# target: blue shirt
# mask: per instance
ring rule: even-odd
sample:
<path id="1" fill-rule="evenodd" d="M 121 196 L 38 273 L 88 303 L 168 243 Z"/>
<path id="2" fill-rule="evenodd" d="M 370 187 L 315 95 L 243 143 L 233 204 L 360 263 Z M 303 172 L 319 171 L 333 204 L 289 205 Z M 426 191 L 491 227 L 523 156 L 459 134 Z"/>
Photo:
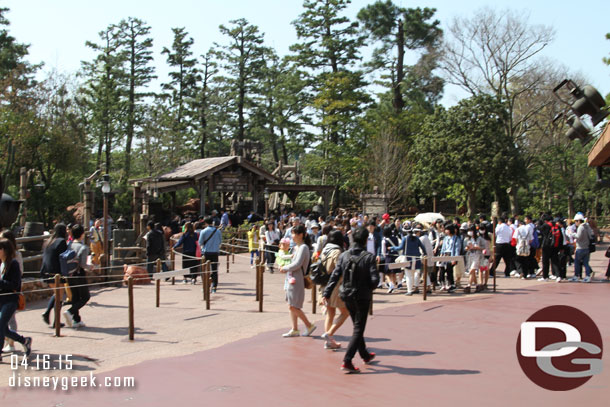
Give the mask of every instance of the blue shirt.
<path id="1" fill-rule="evenodd" d="M 425 248 L 419 239 L 415 236 L 404 236 L 399 246 L 393 246 L 391 249 L 400 254 L 404 250 L 404 254 L 407 256 L 421 256 L 421 253 L 426 254 Z"/>
<path id="2" fill-rule="evenodd" d="M 202 254 L 211 253 L 219 253 L 220 247 L 222 240 L 222 232 L 218 229 L 212 226 L 209 226 L 201 232 L 199 238 L 199 242 L 201 249 Z"/>
<path id="3" fill-rule="evenodd" d="M 230 222 L 229 216 L 227 212 L 224 212 L 222 215 L 220 223 L 221 223 L 221 227 L 224 228 L 228 227 Z"/>
<path id="4" fill-rule="evenodd" d="M 461 239 L 456 235 L 452 236 L 445 236 L 443 242 L 441 252 L 443 254 L 448 254 L 451 256 L 459 256 L 461 252 Z"/>
<path id="5" fill-rule="evenodd" d="M 183 246 L 183 253 L 188 254 L 194 255 L 196 252 L 196 234 L 191 234 L 183 233 L 179 240 L 173 247 L 174 249 L 178 247 Z"/>

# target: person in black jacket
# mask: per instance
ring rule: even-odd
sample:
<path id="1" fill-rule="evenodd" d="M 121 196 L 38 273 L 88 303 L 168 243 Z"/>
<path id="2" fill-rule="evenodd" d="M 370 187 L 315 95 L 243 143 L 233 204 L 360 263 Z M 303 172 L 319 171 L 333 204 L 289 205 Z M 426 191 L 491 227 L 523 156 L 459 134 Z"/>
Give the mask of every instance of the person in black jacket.
<path id="1" fill-rule="evenodd" d="M 67 244 L 66 240 L 67 234 L 67 230 L 66 225 L 62 223 L 58 223 L 54 228 L 54 232 L 44 249 L 43 254 L 42 268 L 40 272 L 43 279 L 46 279 L 50 287 L 54 287 L 53 279 L 56 274 L 61 274 L 59 255 L 67 250 Z M 55 301 L 55 294 L 49 300 L 46 311 L 41 315 L 46 324 L 50 324 L 50 312 L 54 309 Z"/>
<path id="2" fill-rule="evenodd" d="M 0 274 L 1 272 L 0 284 L 0 363 L 2 360 L 1 350 L 4 346 L 4 340 L 5 336 L 23 345 L 26 356 L 30 356 L 32 340 L 31 337 L 23 337 L 8 327 L 9 321 L 17 309 L 18 305 L 18 294 L 21 290 L 21 272 L 19 264 L 15 257 L 15 247 L 8 239 L 2 238 L 0 241 Z"/>
<path id="3" fill-rule="evenodd" d="M 343 277 L 343 285 L 340 289 L 340 296 L 345 303 L 353 323 L 353 334 L 346 351 L 341 369 L 349 373 L 357 373 L 361 371 L 353 365 L 352 360 L 357 350 L 366 365 L 375 358 L 375 353 L 367 351 L 364 338 L 364 334 L 368 313 L 372 299 L 373 291 L 379 283 L 379 275 L 377 271 L 377 263 L 374 255 L 365 251 L 369 232 L 365 227 L 358 227 L 353 234 L 353 245 L 351 249 L 341 254 L 323 294 L 323 304 L 327 304 L 332 293 L 340 278 Z M 355 294 L 348 299 L 345 295 L 346 281 L 351 281 L 350 287 L 355 289 Z M 351 272 L 353 262 L 355 263 L 353 279 L 346 278 L 346 274 Z"/>

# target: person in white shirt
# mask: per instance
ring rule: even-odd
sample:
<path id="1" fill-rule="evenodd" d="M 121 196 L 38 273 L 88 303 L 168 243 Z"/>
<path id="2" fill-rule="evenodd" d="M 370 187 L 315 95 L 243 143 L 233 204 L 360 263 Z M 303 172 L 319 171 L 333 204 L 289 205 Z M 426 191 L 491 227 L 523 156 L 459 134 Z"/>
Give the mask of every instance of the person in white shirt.
<path id="1" fill-rule="evenodd" d="M 515 251 L 511 244 L 513 233 L 512 229 L 506 224 L 506 220 L 504 217 L 500 217 L 495 231 L 496 247 L 493 264 L 489 274 L 493 276 L 501 260 L 503 259 L 506 267 L 504 273 L 506 278 L 510 277 L 511 270 L 514 270 L 513 261 Z"/>
<path id="2" fill-rule="evenodd" d="M 520 277 L 524 279 L 528 278 L 530 274 L 533 274 L 531 267 L 530 255 L 532 250 L 531 245 L 533 238 L 532 230 L 527 224 L 521 224 L 514 232 L 512 237 L 516 242 L 516 255 L 514 259 L 516 270 L 515 276 Z"/>

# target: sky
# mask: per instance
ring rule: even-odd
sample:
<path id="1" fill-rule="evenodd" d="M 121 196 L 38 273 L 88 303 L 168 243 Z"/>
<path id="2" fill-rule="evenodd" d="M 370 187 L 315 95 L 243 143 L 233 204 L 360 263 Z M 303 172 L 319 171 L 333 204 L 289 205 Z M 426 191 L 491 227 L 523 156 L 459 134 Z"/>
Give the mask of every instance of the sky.
<path id="1" fill-rule="evenodd" d="M 216 42 L 223 43 L 224 39 L 217 28 L 221 24 L 227 24 L 231 19 L 245 18 L 265 34 L 266 45 L 273 47 L 281 55 L 288 54 L 290 44 L 297 42 L 295 30 L 291 23 L 302 11 L 302 0 L 174 0 L 170 2 L 158 0 L 106 0 L 102 1 L 80 0 L 0 0 L 0 6 L 11 9 L 7 16 L 10 22 L 9 32 L 20 42 L 30 44 L 28 59 L 34 63 L 44 62 L 44 69 L 73 74 L 81 67 L 81 61 L 93 59 L 94 53 L 84 45 L 86 40 L 98 42 L 98 33 L 109 25 L 131 16 L 143 20 L 151 26 L 151 35 L 154 41 L 155 64 L 160 83 L 166 80 L 168 69 L 161 51 L 173 42 L 171 27 L 184 27 L 194 40 L 194 55 L 202 55 Z M 454 17 L 470 17 L 476 9 L 486 6 L 499 10 L 510 8 L 519 12 L 533 24 L 542 24 L 554 27 L 556 34 L 554 42 L 544 50 L 543 55 L 553 63 L 563 64 L 584 78 L 604 95 L 610 93 L 610 67 L 603 64 L 602 57 L 610 57 L 610 40 L 605 40 L 605 34 L 610 32 L 610 1 L 590 0 L 581 8 L 575 1 L 523 0 L 497 0 L 492 2 L 477 0 L 456 0 L 418 1 L 394 0 L 395 4 L 404 7 L 434 7 L 442 28 L 446 27 Z M 454 105 L 465 94 L 455 88 L 447 87 L 442 102 L 446 105 Z M 359 10 L 375 0 L 353 0 L 346 12 L 347 17 L 354 18 Z"/>

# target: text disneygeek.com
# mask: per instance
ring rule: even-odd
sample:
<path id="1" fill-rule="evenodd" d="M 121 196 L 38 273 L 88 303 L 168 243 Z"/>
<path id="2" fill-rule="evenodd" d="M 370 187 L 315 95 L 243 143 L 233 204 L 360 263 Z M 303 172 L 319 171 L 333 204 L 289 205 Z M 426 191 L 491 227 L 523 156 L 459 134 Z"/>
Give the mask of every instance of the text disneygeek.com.
<path id="1" fill-rule="evenodd" d="M 27 376 L 13 371 L 12 375 L 9 379 L 9 387 L 16 388 L 48 388 L 54 390 L 59 390 L 66 391 L 75 388 L 135 388 L 135 377 L 99 377 L 95 376 L 90 371 L 89 376 L 70 377 L 38 376 Z"/>

